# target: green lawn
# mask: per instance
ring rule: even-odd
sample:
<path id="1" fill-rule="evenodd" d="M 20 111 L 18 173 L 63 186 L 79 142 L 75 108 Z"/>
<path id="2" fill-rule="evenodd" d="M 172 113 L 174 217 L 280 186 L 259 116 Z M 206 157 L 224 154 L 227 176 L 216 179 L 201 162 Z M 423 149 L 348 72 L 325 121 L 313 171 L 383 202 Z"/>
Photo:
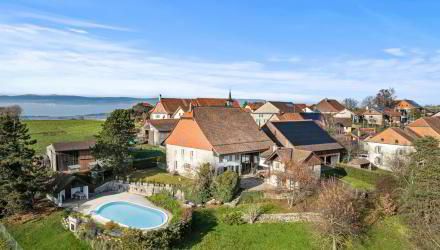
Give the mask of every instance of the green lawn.
<path id="1" fill-rule="evenodd" d="M 191 184 L 192 184 L 192 180 L 188 178 L 176 175 L 173 175 L 162 169 L 158 168 L 149 168 L 151 169 L 139 170 L 138 170 L 130 174 L 130 179 L 131 181 L 156 182 L 154 183 L 170 184 L 187 186 Z"/>
<path id="2" fill-rule="evenodd" d="M 368 190 L 374 190 L 375 188 L 376 181 L 380 178 L 387 175 L 391 175 L 392 173 L 387 171 L 376 169 L 378 170 L 370 170 L 354 168 L 341 164 L 335 168 L 323 168 L 322 173 L 325 177 L 335 176 L 340 179 L 344 182 L 350 185 L 354 188 Z"/>
<path id="3" fill-rule="evenodd" d="M 62 212 L 55 212 L 50 215 L 45 217 L 40 217 L 39 219 L 28 222 L 22 224 L 6 225 L 7 229 L 11 234 L 24 249 L 58 250 L 61 249 L 73 250 L 90 249 L 87 243 L 79 241 L 72 233 L 64 229 L 61 224 Z"/>
<path id="4" fill-rule="evenodd" d="M 56 142 L 65 141 L 73 141 L 86 140 L 93 139 L 96 134 L 100 131 L 101 127 L 102 121 L 88 120 L 27 120 L 25 122 L 29 129 L 32 138 L 37 140 L 37 143 L 34 148 L 38 154 L 45 153 L 46 147 L 52 143 Z"/>
<path id="5" fill-rule="evenodd" d="M 381 249 L 394 250 L 415 249 L 409 240 L 408 236 L 409 232 L 408 228 L 404 225 L 399 217 L 396 216 L 392 217 L 388 217 L 372 226 L 365 238 L 355 241 L 351 249 L 362 249 L 368 250 Z"/>
<path id="6" fill-rule="evenodd" d="M 256 224 L 232 225 L 227 225 L 222 223 L 219 218 L 225 213 L 229 211 L 233 211 L 233 209 L 222 208 L 220 209 L 199 209 L 194 212 L 193 217 L 193 230 L 190 235 L 183 240 L 179 248 L 204 249 L 319 249 L 319 247 L 313 239 L 313 235 L 309 225 L 302 223 L 278 223 Z"/>

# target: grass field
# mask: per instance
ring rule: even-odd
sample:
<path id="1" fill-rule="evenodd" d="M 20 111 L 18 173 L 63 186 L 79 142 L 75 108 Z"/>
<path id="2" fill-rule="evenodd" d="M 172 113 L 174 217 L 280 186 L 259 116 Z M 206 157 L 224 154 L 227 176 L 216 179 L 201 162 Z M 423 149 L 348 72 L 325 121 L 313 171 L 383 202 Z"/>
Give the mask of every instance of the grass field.
<path id="1" fill-rule="evenodd" d="M 323 176 L 327 177 L 331 176 L 335 176 L 344 182 L 348 184 L 354 188 L 368 190 L 374 190 L 375 188 L 376 181 L 383 176 L 390 175 L 391 173 L 387 171 L 377 169 L 372 171 L 363 169 L 359 169 L 347 166 L 340 164 L 339 167 L 333 168 L 329 168 L 323 169 Z"/>
<path id="2" fill-rule="evenodd" d="M 64 229 L 61 224 L 62 212 L 55 212 L 48 216 L 40 217 L 39 219 L 30 221 L 22 224 L 6 225 L 9 232 L 23 248 L 25 250 L 37 249 L 52 250 L 66 249 L 67 250 L 85 250 L 90 249 L 87 243 L 79 241 L 71 232 Z"/>
<path id="3" fill-rule="evenodd" d="M 65 141 L 72 141 L 93 139 L 93 136 L 99 132 L 101 128 L 102 121 L 88 120 L 27 120 L 25 122 L 29 129 L 32 138 L 37 140 L 37 144 L 33 146 L 36 151 L 38 155 L 45 152 L 45 148 L 52 143 L 56 142 Z"/>
<path id="4" fill-rule="evenodd" d="M 319 249 L 317 242 L 313 240 L 313 236 L 309 225 L 302 223 L 279 223 L 257 224 L 231 225 L 223 224 L 219 218 L 225 213 L 233 209 L 199 209 L 194 212 L 193 217 L 193 230 L 190 235 L 183 240 L 182 245 L 178 248 L 205 249 Z"/>

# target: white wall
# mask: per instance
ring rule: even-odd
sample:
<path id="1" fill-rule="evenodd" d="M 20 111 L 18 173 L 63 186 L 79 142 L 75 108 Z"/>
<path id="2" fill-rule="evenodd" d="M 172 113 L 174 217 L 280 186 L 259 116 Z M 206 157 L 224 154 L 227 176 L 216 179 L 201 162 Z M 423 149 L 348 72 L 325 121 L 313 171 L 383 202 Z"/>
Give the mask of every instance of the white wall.
<path id="1" fill-rule="evenodd" d="M 181 116 L 183 116 L 184 112 L 182 109 L 178 109 L 175 113 L 172 118 L 175 119 L 180 119 Z"/>
<path id="2" fill-rule="evenodd" d="M 338 113 L 334 115 L 334 117 L 339 118 L 349 118 L 351 119 L 353 117 L 354 113 L 347 109 L 345 109 L 343 110 Z"/>
<path id="3" fill-rule="evenodd" d="M 404 155 L 408 154 L 414 151 L 414 146 L 405 146 L 399 145 L 385 144 L 370 142 L 364 142 L 365 148 L 368 152 L 368 160 L 374 165 L 379 168 L 386 170 L 391 170 L 391 160 L 399 154 Z M 376 147 L 380 147 L 380 152 L 377 151 Z M 380 163 L 376 160 L 380 158 Z"/>
<path id="4" fill-rule="evenodd" d="M 274 114 L 278 114 L 279 113 L 279 109 L 277 108 L 269 102 L 266 102 L 266 103 L 256 110 L 255 111 L 255 112 L 251 114 L 254 119 L 256 122 L 260 127 L 264 125 Z"/>
<path id="5" fill-rule="evenodd" d="M 270 171 L 271 175 L 266 179 L 266 182 L 271 185 L 274 186 L 278 187 L 282 181 L 278 179 L 280 178 L 273 172 L 277 172 L 281 173 L 285 171 L 285 165 L 282 163 L 277 161 L 273 161 L 269 163 Z M 317 165 L 309 167 L 313 170 L 313 174 L 315 175 L 315 178 L 320 178 L 321 174 L 321 165 Z M 287 181 L 284 187 L 289 187 L 294 184 L 289 182 L 291 181 Z"/>
<path id="6" fill-rule="evenodd" d="M 152 113 L 150 119 L 154 120 L 159 119 L 167 119 L 171 117 L 168 114 L 164 113 Z"/>
<path id="7" fill-rule="evenodd" d="M 219 161 L 218 157 L 214 156 L 214 152 L 206 150 L 184 147 L 173 145 L 166 144 L 167 171 L 172 172 L 177 171 L 181 175 L 190 177 L 194 177 L 194 175 L 201 164 L 205 163 L 209 163 L 213 166 L 216 166 Z"/>

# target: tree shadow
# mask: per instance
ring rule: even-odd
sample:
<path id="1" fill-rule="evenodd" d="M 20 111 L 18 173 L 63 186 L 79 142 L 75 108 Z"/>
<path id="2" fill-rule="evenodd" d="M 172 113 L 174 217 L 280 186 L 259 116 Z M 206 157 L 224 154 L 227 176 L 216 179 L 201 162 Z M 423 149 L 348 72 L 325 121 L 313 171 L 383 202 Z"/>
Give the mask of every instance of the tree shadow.
<path id="1" fill-rule="evenodd" d="M 195 245 L 201 242 L 204 237 L 210 232 L 214 229 L 214 227 L 218 225 L 217 219 L 212 209 L 201 209 L 193 211 L 192 224 L 191 231 L 185 235 L 184 239 L 180 243 L 178 247 L 180 249 L 190 249 Z"/>

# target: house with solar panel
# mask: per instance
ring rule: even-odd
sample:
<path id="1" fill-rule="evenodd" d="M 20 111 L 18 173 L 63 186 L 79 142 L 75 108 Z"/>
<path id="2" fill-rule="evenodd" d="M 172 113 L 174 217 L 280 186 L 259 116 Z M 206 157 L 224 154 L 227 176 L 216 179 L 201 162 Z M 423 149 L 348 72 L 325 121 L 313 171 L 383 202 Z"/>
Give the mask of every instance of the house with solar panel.
<path id="1" fill-rule="evenodd" d="M 283 175 L 289 171 L 289 165 L 294 164 L 300 164 L 305 167 L 309 167 L 319 178 L 322 165 L 333 166 L 339 163 L 346 149 L 334 139 L 321 127 L 315 121 L 309 120 L 301 120 L 299 121 L 270 121 L 265 124 L 262 129 L 275 144 L 270 150 L 263 153 L 261 157 L 261 165 L 267 167 L 265 175 L 267 183 L 278 187 L 288 185 L 283 182 Z"/>

